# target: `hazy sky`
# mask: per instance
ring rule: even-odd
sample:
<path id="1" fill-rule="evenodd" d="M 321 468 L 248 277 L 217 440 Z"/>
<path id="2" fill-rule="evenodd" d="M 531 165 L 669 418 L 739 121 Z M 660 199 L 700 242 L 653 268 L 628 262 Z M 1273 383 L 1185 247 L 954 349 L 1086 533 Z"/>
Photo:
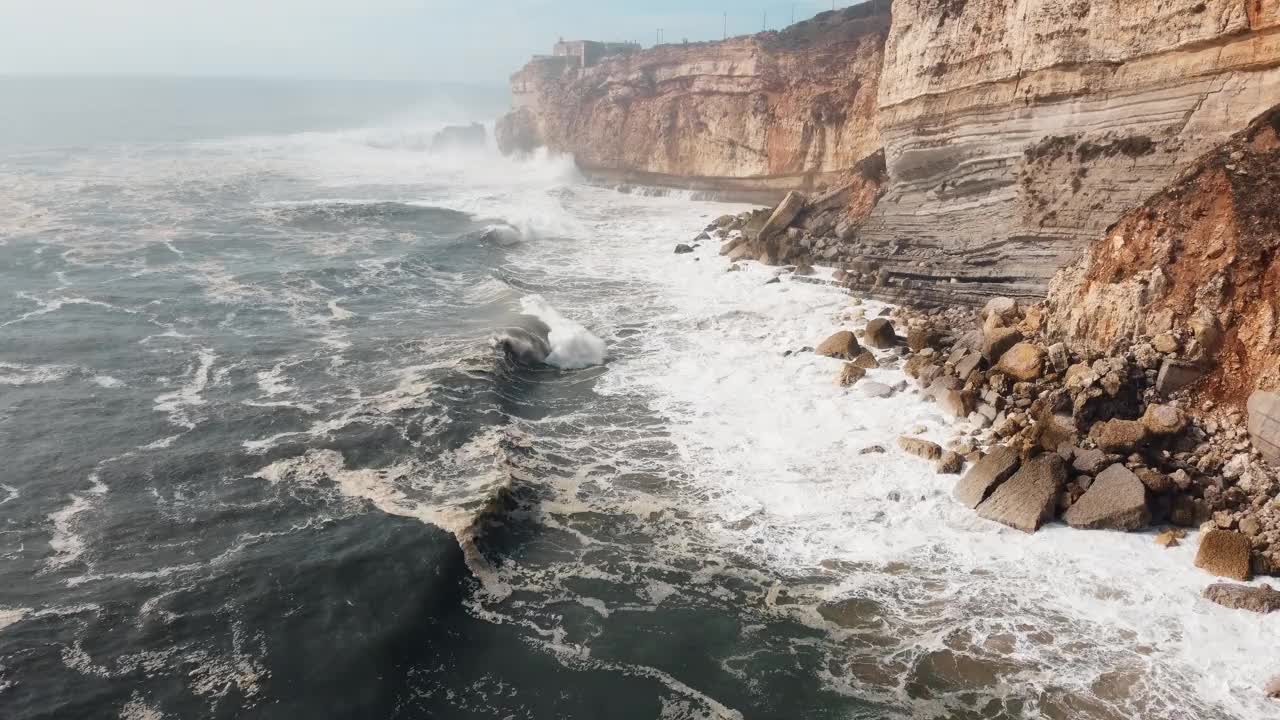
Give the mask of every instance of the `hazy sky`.
<path id="1" fill-rule="evenodd" d="M 718 39 L 722 34 L 723 12 L 728 10 L 730 35 L 760 31 L 765 10 L 772 29 L 789 23 L 794 5 L 797 20 L 832 7 L 830 0 L 783 2 L 756 0 L 0 0 L 0 74 L 51 73 L 93 73 L 376 77 L 449 81 L 499 85 L 534 52 L 547 52 L 560 35 L 568 39 L 610 39 L 654 42 L 656 28 L 664 28 L 667 41 Z"/>

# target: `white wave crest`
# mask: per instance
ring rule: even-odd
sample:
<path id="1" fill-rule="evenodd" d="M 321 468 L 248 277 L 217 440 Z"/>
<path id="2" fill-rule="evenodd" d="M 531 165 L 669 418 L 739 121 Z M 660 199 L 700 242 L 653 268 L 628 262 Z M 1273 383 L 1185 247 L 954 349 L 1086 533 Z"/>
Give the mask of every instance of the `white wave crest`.
<path id="1" fill-rule="evenodd" d="M 521 301 L 522 312 L 537 318 L 547 325 L 550 330 L 548 340 L 552 351 L 545 360 L 547 364 L 564 369 L 579 369 L 603 364 L 606 353 L 606 346 L 603 340 L 595 335 L 578 323 L 563 316 L 539 295 L 523 297 Z"/>

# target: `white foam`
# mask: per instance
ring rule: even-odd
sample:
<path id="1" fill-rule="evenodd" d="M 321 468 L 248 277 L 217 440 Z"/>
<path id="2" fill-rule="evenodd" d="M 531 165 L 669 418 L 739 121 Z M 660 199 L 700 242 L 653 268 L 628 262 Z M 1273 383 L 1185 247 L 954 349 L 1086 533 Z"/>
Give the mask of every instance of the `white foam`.
<path id="1" fill-rule="evenodd" d="M 950 651 L 942 639 L 966 637 L 974 659 L 1013 663 L 1021 672 L 1000 674 L 1013 696 L 1037 698 L 1050 686 L 1116 708 L 1121 716 L 1183 708 L 1235 718 L 1257 718 L 1270 707 L 1259 688 L 1280 669 L 1280 654 L 1275 645 L 1280 619 L 1218 609 L 1199 597 L 1209 578 L 1193 568 L 1194 538 L 1182 548 L 1166 552 L 1146 534 L 1082 532 L 1056 526 L 1030 536 L 983 521 L 949 497 L 954 478 L 937 477 L 930 465 L 897 451 L 895 439 L 921 425 L 935 442 L 949 439 L 949 425 L 937 409 L 912 392 L 875 400 L 834 384 L 842 363 L 804 353 L 783 357 L 784 351 L 815 345 L 836 329 L 860 326 L 845 313 L 850 299 L 832 287 L 791 281 L 764 285 L 777 271 L 746 262 L 741 272 L 728 273 L 714 240 L 687 256 L 670 252 L 722 208 L 657 198 L 621 197 L 582 190 L 576 207 L 595 232 L 571 256 L 543 254 L 565 276 L 643 278 L 655 286 L 592 309 L 597 323 L 644 319 L 638 350 L 616 358 L 597 386 L 601 392 L 629 397 L 640 393 L 668 423 L 691 481 L 680 504 L 727 554 L 747 553 L 782 577 L 832 577 L 819 599 L 865 598 L 881 608 L 887 633 L 901 644 L 872 647 L 860 660 L 879 663 L 892 654 L 907 672 L 937 651 Z M 902 690 L 831 677 L 832 689 L 868 696 L 884 691 L 886 701 L 909 706 L 920 717 L 958 707 L 909 699 Z M 1119 666 L 1142 677 L 1144 685 L 1115 689 L 1103 681 Z M 981 650 L 985 637 L 1012 636 L 1013 656 Z M 900 371 L 876 369 L 868 377 L 892 385 L 904 379 Z M 859 455 L 870 444 L 890 448 L 887 455 Z M 883 306 L 868 302 L 865 316 L 874 317 Z M 782 585 L 792 598 L 806 591 Z M 815 613 L 805 621 L 826 625 Z"/>
<path id="2" fill-rule="evenodd" d="M 552 351 L 546 359 L 547 364 L 564 369 L 580 369 L 604 363 L 606 348 L 604 341 L 578 323 L 563 316 L 540 296 L 535 295 L 522 298 L 521 307 L 524 313 L 538 318 L 550 328 L 548 339 Z"/>
<path id="3" fill-rule="evenodd" d="M 53 532 L 48 544 L 55 554 L 45 562 L 47 570 L 59 569 L 79 560 L 86 546 L 84 539 L 75 531 L 75 520 L 78 515 L 90 509 L 92 505 L 90 500 L 79 495 L 71 495 L 66 506 L 48 515 L 48 519 L 53 523 Z"/>
<path id="4" fill-rule="evenodd" d="M 109 389 L 118 388 L 124 386 L 123 381 L 108 375 L 95 375 L 92 379 L 93 382 L 101 387 Z"/>
<path id="5" fill-rule="evenodd" d="M 203 393 L 210 381 L 212 367 L 217 355 L 207 349 L 199 349 L 188 382 L 177 390 L 157 396 L 154 401 L 155 411 L 167 413 L 172 424 L 189 430 L 195 428 L 196 424 L 190 417 L 188 409 L 205 404 Z"/>
<path id="6" fill-rule="evenodd" d="M 20 386 L 46 384 L 63 380 L 73 373 L 77 369 L 71 366 L 59 365 L 31 366 L 12 363 L 0 362 L 0 385 Z"/>
<path id="7" fill-rule="evenodd" d="M 0 607 L 0 631 L 22 620 L 25 616 L 31 612 L 31 608 L 6 608 Z"/>

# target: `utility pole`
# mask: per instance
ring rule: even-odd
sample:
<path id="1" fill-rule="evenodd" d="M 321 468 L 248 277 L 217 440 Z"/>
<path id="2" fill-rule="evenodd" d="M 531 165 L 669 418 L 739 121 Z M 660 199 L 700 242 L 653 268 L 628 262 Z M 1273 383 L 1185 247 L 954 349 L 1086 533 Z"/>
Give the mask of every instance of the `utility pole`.
<path id="1" fill-rule="evenodd" d="M 728 11 L 724 12 L 723 27 L 723 39 L 727 41 L 727 12 Z"/>
<path id="2" fill-rule="evenodd" d="M 767 10 L 763 12 L 762 28 L 762 32 L 767 31 Z"/>
<path id="3" fill-rule="evenodd" d="M 793 25 L 795 24 L 795 10 L 796 6 L 794 2 L 791 7 L 791 17 L 790 24 Z"/>

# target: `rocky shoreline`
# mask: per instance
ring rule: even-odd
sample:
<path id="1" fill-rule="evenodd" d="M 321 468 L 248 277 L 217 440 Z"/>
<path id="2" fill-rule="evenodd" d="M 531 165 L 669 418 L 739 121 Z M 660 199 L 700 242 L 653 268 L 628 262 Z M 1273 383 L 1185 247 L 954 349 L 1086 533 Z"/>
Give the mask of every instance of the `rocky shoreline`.
<path id="1" fill-rule="evenodd" d="M 1196 565 L 1208 574 L 1231 581 L 1207 585 L 1205 599 L 1230 608 L 1261 613 L 1280 611 L 1280 592 L 1265 583 L 1246 584 L 1257 576 L 1280 575 L 1280 466 L 1271 464 L 1280 424 L 1280 394 L 1254 392 L 1247 410 L 1201 398 L 1193 389 L 1206 374 L 1219 340 L 1213 326 L 1192 324 L 1152 336 L 1140 335 L 1108 354 L 1053 336 L 1049 305 L 995 297 L 982 308 L 896 308 L 881 317 L 867 318 L 855 294 L 843 328 L 803 350 L 845 361 L 834 383 L 874 397 L 909 391 L 934 404 L 952 422 L 952 438 L 943 445 L 915 436 L 900 437 L 897 450 L 932 462 L 940 475 L 957 476 L 952 496 L 984 518 L 1031 534 L 1053 521 L 1088 531 L 1152 532 L 1152 543 L 1173 548 L 1198 529 Z M 804 214 L 805 201 L 795 199 L 776 208 L 720 217 L 677 254 L 701 243 L 719 242 L 730 272 L 768 253 L 768 243 Z M 866 370 L 897 366 L 912 381 L 893 387 L 865 380 Z M 813 281 L 814 268 L 803 262 L 782 267 L 771 281 Z M 1264 688 L 1270 696 L 1280 698 L 1280 675 Z M 835 271 L 834 282 L 847 287 L 848 270 Z M 864 454 L 890 451 L 878 446 L 863 449 Z"/>

